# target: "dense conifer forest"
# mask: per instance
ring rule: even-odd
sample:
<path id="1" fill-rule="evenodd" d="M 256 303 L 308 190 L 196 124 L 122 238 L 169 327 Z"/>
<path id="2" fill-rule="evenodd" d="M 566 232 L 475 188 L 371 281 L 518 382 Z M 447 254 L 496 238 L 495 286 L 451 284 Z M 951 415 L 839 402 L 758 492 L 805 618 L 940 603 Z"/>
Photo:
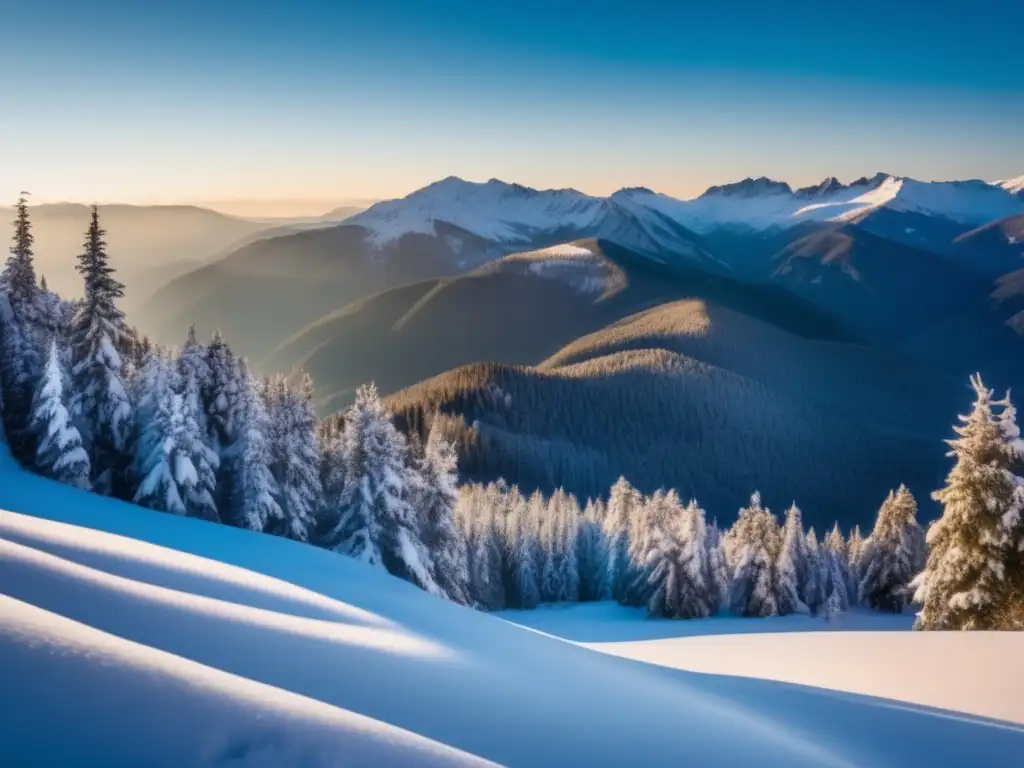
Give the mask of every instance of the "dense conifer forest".
<path id="1" fill-rule="evenodd" d="M 879 506 L 872 531 L 808 528 L 795 502 L 778 518 L 755 491 L 730 527 L 719 526 L 723 494 L 709 494 L 709 512 L 689 496 L 691 488 L 716 486 L 712 465 L 730 448 L 721 435 L 708 434 L 688 452 L 690 481 L 664 488 L 668 467 L 649 463 L 633 477 L 609 483 L 607 454 L 574 455 L 572 436 L 596 422 L 584 416 L 595 378 L 562 378 L 558 412 L 543 412 L 512 371 L 474 396 L 493 399 L 512 425 L 553 418 L 562 426 L 567 441 L 543 446 L 544 483 L 533 477 L 539 446 L 449 412 L 409 407 L 394 416 L 371 383 L 361 387 L 346 413 L 319 421 L 309 377 L 257 379 L 218 331 L 207 343 L 190 333 L 178 350 L 152 343 L 135 331 L 117 306 L 124 293 L 111 262 L 96 207 L 77 258 L 85 297 L 70 302 L 51 292 L 35 272 L 30 208 L 19 200 L 10 254 L 0 281 L 0 386 L 4 430 L 13 454 L 25 467 L 64 483 L 153 509 L 307 542 L 380 567 L 442 597 L 485 610 L 529 609 L 541 603 L 614 600 L 657 617 L 700 618 L 724 612 L 754 617 L 806 612 L 831 616 L 855 605 L 893 613 L 920 604 L 917 626 L 923 629 L 1023 629 L 1024 614 L 1024 448 L 1010 395 L 999 399 L 975 376 L 975 402 L 949 442 L 952 469 L 935 498 L 943 515 L 925 531 L 917 519 L 917 500 L 899 481 Z M 791 498 L 820 498 L 819 484 L 856 484 L 864 450 L 854 433 L 839 439 L 823 411 L 821 449 L 813 456 L 807 489 L 784 487 Z M 678 408 L 654 397 L 628 367 L 599 373 L 637 408 L 678 415 Z M 787 411 L 779 407 L 746 432 L 752 447 L 781 461 L 792 460 L 782 437 Z M 606 450 L 633 451 L 645 438 L 628 423 L 615 423 L 621 443 Z M 727 400 L 742 405 L 747 380 L 711 380 L 704 385 L 726 389 Z M 469 458 L 468 475 L 493 474 L 489 483 L 459 482 L 459 454 Z M 524 486 L 556 486 L 554 493 L 523 492 L 505 476 L 528 479 Z M 623 415 L 613 410 L 598 418 L 615 421 Z M 666 353 L 663 366 L 681 364 Z"/>

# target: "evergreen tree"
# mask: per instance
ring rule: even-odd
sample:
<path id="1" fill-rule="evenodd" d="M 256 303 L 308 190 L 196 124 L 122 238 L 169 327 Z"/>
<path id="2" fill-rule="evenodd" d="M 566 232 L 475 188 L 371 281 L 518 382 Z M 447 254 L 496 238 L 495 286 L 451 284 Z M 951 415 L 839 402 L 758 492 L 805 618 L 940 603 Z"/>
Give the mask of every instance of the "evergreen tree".
<path id="1" fill-rule="evenodd" d="M 31 324 L 36 320 L 37 294 L 38 290 L 33 251 L 34 238 L 25 192 L 19 198 L 16 208 L 13 240 L 3 273 L 0 279 L 5 287 L 16 318 L 21 322 Z"/>
<path id="2" fill-rule="evenodd" d="M 34 467 L 37 472 L 69 485 L 89 491 L 89 461 L 78 432 L 72 423 L 64 402 L 64 377 L 55 340 L 51 346 L 45 371 L 33 405 L 31 427 L 36 436 L 37 452 Z"/>
<path id="3" fill-rule="evenodd" d="M 837 522 L 826 536 L 824 551 L 828 559 L 829 568 L 825 589 L 831 601 L 834 592 L 842 611 L 847 611 L 850 605 L 849 588 L 851 577 L 847 560 L 847 551 L 846 544 Z"/>
<path id="4" fill-rule="evenodd" d="M 459 496 L 457 486 L 457 457 L 453 446 L 445 440 L 435 422 L 430 431 L 421 457 L 416 464 L 413 476 L 412 499 L 422 525 L 421 538 L 432 559 L 432 575 L 442 593 L 455 602 L 467 605 L 470 601 L 467 545 L 455 522 L 455 510 Z"/>
<path id="5" fill-rule="evenodd" d="M 346 460 L 346 479 L 336 523 L 329 536 L 333 549 L 371 564 L 383 565 L 392 573 L 415 582 L 428 591 L 440 592 L 432 574 L 433 568 L 429 554 L 420 539 L 420 523 L 408 500 L 409 473 L 405 465 L 405 442 L 393 425 L 380 400 L 375 385 L 359 387 L 353 405 L 346 414 L 344 440 Z"/>
<path id="6" fill-rule="evenodd" d="M 731 608 L 734 613 L 744 616 L 778 616 L 777 577 L 775 565 L 781 545 L 781 534 L 777 522 L 768 510 L 761 506 L 760 493 L 754 492 L 748 507 L 741 509 L 737 521 L 729 532 L 731 555 L 735 562 L 730 597 Z"/>
<path id="7" fill-rule="evenodd" d="M 31 465 L 35 457 L 34 433 L 30 426 L 32 398 L 38 385 L 38 358 L 35 334 L 29 322 L 18 318 L 9 301 L 6 293 L 0 291 L 0 380 L 5 391 L 3 421 L 13 455 L 24 464 Z"/>
<path id="8" fill-rule="evenodd" d="M 629 570 L 630 527 L 641 502 L 640 495 L 623 476 L 611 487 L 604 527 L 608 543 L 608 586 L 611 598 L 622 602 L 628 584 Z"/>
<path id="9" fill-rule="evenodd" d="M 283 518 L 269 522 L 268 532 L 302 541 L 308 540 L 321 504 L 323 491 L 320 475 L 321 456 L 317 439 L 317 420 L 314 412 L 312 379 L 307 374 L 302 380 L 298 390 L 291 390 L 283 378 L 279 377 L 271 381 L 265 391 L 269 425 L 268 437 L 271 460 L 270 464 L 277 490 L 277 499 Z"/>
<path id="10" fill-rule="evenodd" d="M 183 499 L 188 516 L 216 522 L 221 522 L 216 502 L 216 483 L 219 457 L 209 444 L 201 398 L 200 386 L 194 370 L 185 365 L 182 383 L 181 403 L 182 413 L 181 436 L 182 449 L 195 470 L 195 481 L 183 485 Z"/>
<path id="11" fill-rule="evenodd" d="M 712 613 L 716 613 L 726 606 L 728 600 L 730 583 L 730 576 L 723 545 L 721 531 L 713 520 L 708 527 L 707 540 L 707 560 L 709 571 L 708 581 L 711 594 Z"/>
<path id="12" fill-rule="evenodd" d="M 830 623 L 834 622 L 846 609 L 844 599 L 837 588 L 832 590 L 825 606 L 826 619 Z"/>
<path id="13" fill-rule="evenodd" d="M 537 491 L 523 504 L 522 521 L 517 539 L 517 545 L 514 555 L 516 578 L 516 590 L 520 608 L 527 609 L 535 608 L 541 600 L 540 585 L 540 572 L 544 559 L 540 535 L 545 506 L 543 496 Z"/>
<path id="14" fill-rule="evenodd" d="M 240 372 L 244 369 L 239 365 L 219 330 L 214 332 L 212 340 L 206 348 L 205 361 L 206 378 L 200 380 L 202 401 L 209 438 L 208 443 L 218 455 L 219 465 L 216 475 L 215 503 L 220 510 L 226 510 L 237 493 L 233 483 L 239 474 L 237 452 L 235 445 L 241 431 L 240 414 L 243 404 L 246 383 Z"/>
<path id="15" fill-rule="evenodd" d="M 577 557 L 580 585 L 580 601 L 595 601 L 603 599 L 608 591 L 608 559 L 607 544 L 602 526 L 603 513 L 599 502 L 588 501 L 579 530 Z"/>
<path id="16" fill-rule="evenodd" d="M 777 607 L 779 615 L 786 615 L 791 613 L 807 611 L 807 605 L 805 601 L 809 567 L 805 532 L 803 528 L 801 512 L 794 502 L 787 512 L 783 532 L 783 539 L 776 567 L 777 589 L 778 598 Z"/>
<path id="17" fill-rule="evenodd" d="M 238 360 L 238 375 L 241 387 L 236 439 L 226 454 L 234 472 L 231 482 L 231 495 L 224 518 L 230 525 L 262 532 L 270 523 L 279 524 L 283 517 L 283 513 L 277 501 L 278 491 L 270 467 L 271 457 L 267 437 L 270 427 L 259 385 L 249 374 L 244 360 Z"/>
<path id="18" fill-rule="evenodd" d="M 913 497 L 905 486 L 901 485 L 897 491 L 889 494 L 879 511 L 875 526 L 862 551 L 861 560 L 862 575 L 859 590 L 859 601 L 874 609 L 897 613 L 901 612 L 910 599 L 909 584 L 914 577 L 918 556 L 919 527 L 916 521 L 917 504 Z"/>
<path id="19" fill-rule="evenodd" d="M 704 618 L 715 611 L 713 589 L 708 579 L 711 573 L 707 559 L 707 538 L 706 515 L 694 500 L 683 510 L 673 492 L 660 497 L 662 503 L 652 510 L 648 517 L 648 524 L 654 526 L 649 540 L 651 548 L 646 555 L 647 576 L 651 589 L 647 604 L 648 615 L 672 618 Z"/>
<path id="20" fill-rule="evenodd" d="M 1006 437 L 1006 429 L 993 415 L 991 393 L 976 375 L 971 381 L 977 397 L 969 415 L 960 417 L 962 424 L 954 428 L 958 437 L 948 442 L 955 462 L 944 487 L 932 495 L 943 507 L 942 516 L 930 526 L 927 537 L 929 553 L 925 569 L 914 580 L 915 600 L 922 604 L 915 627 L 921 629 L 991 629 L 1014 628 L 1010 606 L 1015 579 L 1007 572 L 1014 559 L 1008 521 L 1013 515 L 1015 492 Z"/>
<path id="21" fill-rule="evenodd" d="M 808 574 L 804 592 L 808 609 L 815 614 L 819 613 L 824 606 L 828 595 L 826 588 L 829 574 L 827 556 L 820 544 L 813 526 L 808 532 L 806 538 L 808 558 Z"/>
<path id="22" fill-rule="evenodd" d="M 859 602 L 860 566 L 860 559 L 863 549 L 864 539 L 859 525 L 855 525 L 851 531 L 847 543 L 847 561 L 851 578 L 848 584 L 848 593 L 851 603 Z"/>
<path id="23" fill-rule="evenodd" d="M 121 353 L 130 340 L 121 311 L 116 308 L 116 299 L 123 296 L 123 285 L 113 277 L 114 270 L 109 266 L 103 230 L 100 226 L 97 207 L 93 205 L 91 222 L 77 269 L 85 279 L 85 298 L 72 321 L 71 338 L 73 375 L 75 394 L 72 411 L 90 456 L 94 487 L 103 494 L 126 495 L 123 473 L 130 460 L 129 448 L 132 410 L 123 376 L 124 370 Z"/>
<path id="24" fill-rule="evenodd" d="M 1009 552 L 1006 569 L 1006 582 L 1005 586 L 1006 604 L 1002 625 L 1016 630 L 1024 630 L 1024 443 L 1016 418 L 1016 411 L 1008 392 L 1004 400 L 999 403 L 1002 409 L 998 420 L 1007 456 L 1008 476 L 1014 489 L 1009 511 L 1003 516 L 1002 523 L 1009 539 L 1008 544 Z"/>

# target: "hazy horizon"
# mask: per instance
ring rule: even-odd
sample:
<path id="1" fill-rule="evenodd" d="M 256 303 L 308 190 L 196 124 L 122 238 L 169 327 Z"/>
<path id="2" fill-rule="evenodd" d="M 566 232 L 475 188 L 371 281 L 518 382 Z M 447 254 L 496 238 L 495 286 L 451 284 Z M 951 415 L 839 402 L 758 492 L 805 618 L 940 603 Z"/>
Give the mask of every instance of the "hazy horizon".
<path id="1" fill-rule="evenodd" d="M 556 12 L 538 0 L 494 7 L 454 0 L 441 6 L 416 0 L 387 0 L 345 8 L 315 0 L 249 3 L 243 8 L 186 0 L 127 8 L 115 0 L 82 5 L 65 0 L 48 0 L 5 8 L 0 61 L 10 73 L 0 90 L 18 112 L 0 126 L 0 201 L 11 201 L 25 188 L 40 202 L 71 200 L 136 203 L 276 201 L 267 215 L 316 215 L 322 201 L 395 198 L 451 174 L 474 180 L 500 178 L 539 188 L 571 187 L 602 196 L 626 186 L 646 186 L 677 197 L 693 197 L 712 185 L 763 175 L 805 186 L 833 175 L 844 181 L 881 171 L 923 179 L 1008 178 L 1024 173 L 1024 80 L 1019 74 L 1017 30 L 1024 26 L 1024 5 L 1006 0 L 978 0 L 966 15 L 958 5 L 922 13 L 918 2 L 895 0 L 825 8 L 802 0 L 775 9 L 750 0 L 697 8 L 650 0 L 637 0 L 625 11 L 615 3 L 568 0 Z"/>

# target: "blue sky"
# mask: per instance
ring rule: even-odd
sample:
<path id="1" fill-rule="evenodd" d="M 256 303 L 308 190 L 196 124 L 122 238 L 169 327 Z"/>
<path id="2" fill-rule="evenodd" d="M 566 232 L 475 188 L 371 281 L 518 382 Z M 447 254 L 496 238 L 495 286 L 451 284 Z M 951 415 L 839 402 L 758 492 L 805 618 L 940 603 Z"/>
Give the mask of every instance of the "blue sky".
<path id="1" fill-rule="evenodd" d="M 168 201 L 238 198 L 357 198 L 396 196 L 452 173 L 481 181 L 494 176 L 541 187 L 570 186 L 601 194 L 625 185 L 644 185 L 681 196 L 696 194 L 711 184 L 762 173 L 803 185 L 833 174 L 845 179 L 881 170 L 928 179 L 1014 176 L 1024 173 L 1024 77 L 1021 56 L 1024 4 L 1018 0 L 807 2 L 558 2 L 494 2 L 383 0 L 368 2 L 121 1 L 35 0 L 0 9 L 0 96 L 6 107 L 0 125 L 0 198 L 30 188 L 39 200 Z"/>

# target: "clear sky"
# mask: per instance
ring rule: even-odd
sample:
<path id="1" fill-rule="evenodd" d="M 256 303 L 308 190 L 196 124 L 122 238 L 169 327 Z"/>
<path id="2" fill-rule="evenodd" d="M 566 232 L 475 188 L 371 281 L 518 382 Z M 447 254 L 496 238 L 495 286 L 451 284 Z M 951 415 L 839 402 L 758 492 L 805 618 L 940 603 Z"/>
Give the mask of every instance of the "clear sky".
<path id="1" fill-rule="evenodd" d="M 257 0 L 32 0 L 0 3 L 0 200 L 30 189 L 38 200 L 153 202 L 257 198 L 333 200 L 397 196 L 450 174 L 480 180 L 496 177 L 541 187 L 571 186 L 601 195 L 627 185 L 642 185 L 682 197 L 697 194 L 709 185 L 762 174 L 806 185 L 831 174 L 846 180 L 881 170 L 925 179 L 1010 177 L 1024 173 L 1024 2 L 1017 0 L 860 0 L 853 2 L 686 0 L 516 0 L 371 0 L 264 2 Z"/>

